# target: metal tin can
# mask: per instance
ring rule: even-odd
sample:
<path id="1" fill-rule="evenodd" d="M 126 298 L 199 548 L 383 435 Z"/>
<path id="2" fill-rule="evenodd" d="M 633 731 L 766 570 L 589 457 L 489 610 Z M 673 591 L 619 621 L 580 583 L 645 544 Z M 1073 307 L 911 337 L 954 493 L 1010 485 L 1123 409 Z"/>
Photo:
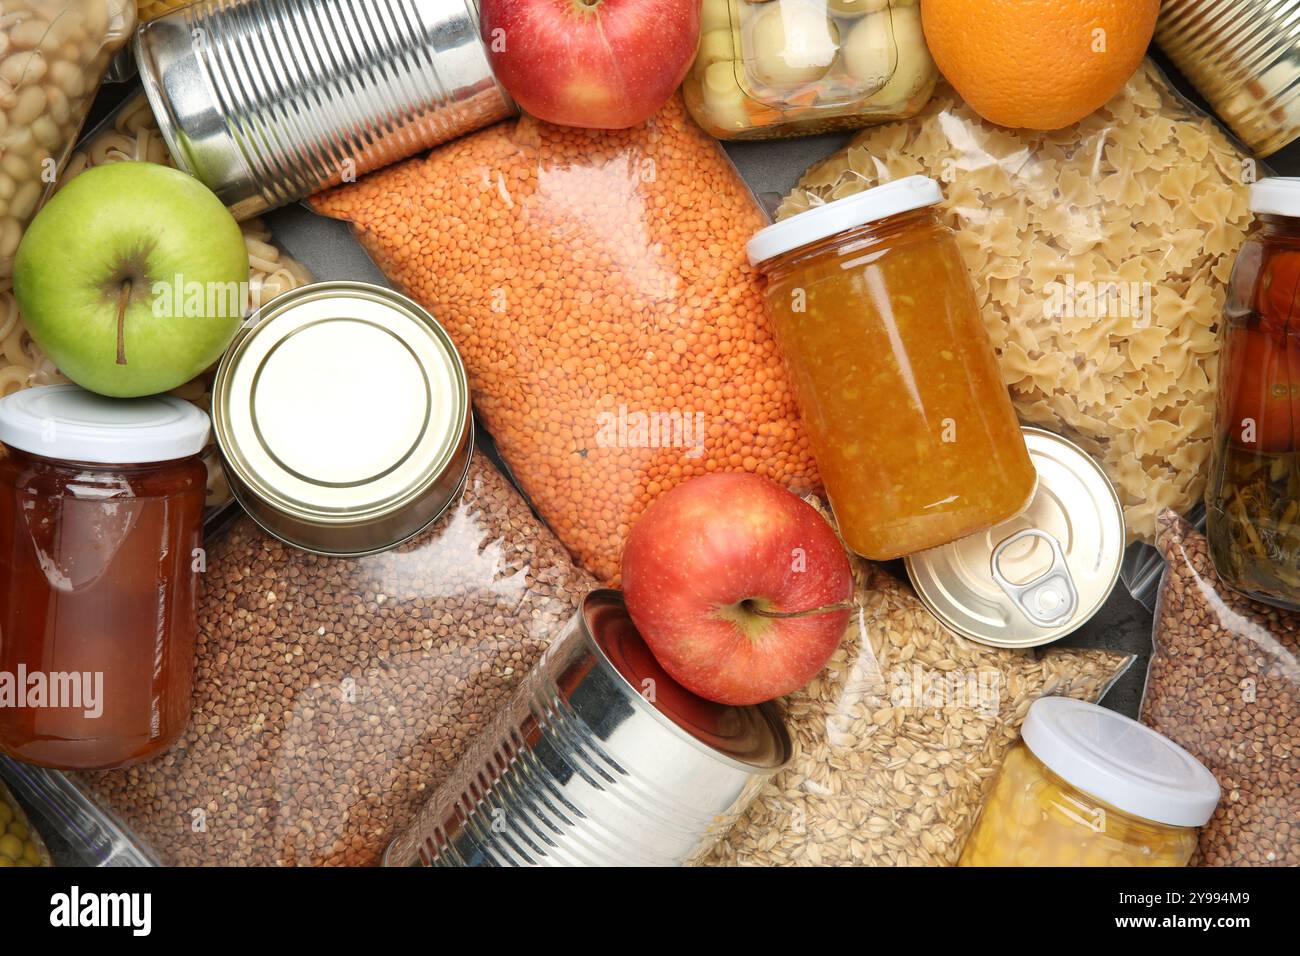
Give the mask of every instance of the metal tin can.
<path id="1" fill-rule="evenodd" d="M 472 866 L 681 865 L 695 861 L 725 832 L 767 781 L 790 759 L 792 743 L 773 705 L 734 707 L 705 701 L 684 690 L 659 666 L 627 616 L 620 591 L 598 590 L 588 594 L 576 615 L 447 780 L 385 853 L 385 866 Z"/>
<path id="2" fill-rule="evenodd" d="M 266 531 L 300 548 L 322 554 L 359 555 L 385 550 L 412 538 L 437 519 L 462 490 L 473 450 L 473 427 L 466 371 L 448 334 L 424 309 L 393 291 L 364 283 L 336 281 L 311 284 L 277 297 L 245 323 L 220 364 L 212 388 L 212 423 L 233 494 Z"/>
<path id="3" fill-rule="evenodd" d="M 478 29 L 477 0 L 207 0 L 164 15 L 139 29 L 135 49 L 140 75 L 167 145 L 176 163 L 215 192 L 239 219 L 246 218 L 363 174 L 515 113 L 514 105 L 495 79 Z"/>
<path id="4" fill-rule="evenodd" d="M 978 642 L 1001 647 L 1028 648 L 1052 642 L 1079 628 L 1101 608 L 1117 582 L 1125 547 L 1125 526 L 1121 502 L 1110 480 L 1091 456 L 1065 438 L 1037 428 L 1023 427 L 1026 444 L 1039 478 L 1036 494 L 1024 513 L 989 530 L 906 558 L 906 570 L 919 597 L 947 627 Z"/>
<path id="5" fill-rule="evenodd" d="M 1164 0 L 1155 33 L 1159 45 L 1247 146 L 1260 156 L 1269 156 L 1300 136 L 1300 0 Z"/>

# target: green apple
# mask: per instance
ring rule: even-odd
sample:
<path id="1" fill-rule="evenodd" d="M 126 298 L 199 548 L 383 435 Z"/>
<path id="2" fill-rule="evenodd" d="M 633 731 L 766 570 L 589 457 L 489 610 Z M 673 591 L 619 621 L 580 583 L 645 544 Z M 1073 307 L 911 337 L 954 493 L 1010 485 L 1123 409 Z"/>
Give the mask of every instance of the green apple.
<path id="1" fill-rule="evenodd" d="M 195 179 L 172 168 L 150 163 L 122 162 L 93 168 L 76 177 L 52 197 L 32 222 L 17 251 L 13 280 L 15 297 L 34 341 L 68 378 L 87 389 L 109 396 L 130 397 L 159 393 L 184 384 L 218 360 L 241 324 L 248 301 L 249 261 L 240 227 L 218 198 Z"/>

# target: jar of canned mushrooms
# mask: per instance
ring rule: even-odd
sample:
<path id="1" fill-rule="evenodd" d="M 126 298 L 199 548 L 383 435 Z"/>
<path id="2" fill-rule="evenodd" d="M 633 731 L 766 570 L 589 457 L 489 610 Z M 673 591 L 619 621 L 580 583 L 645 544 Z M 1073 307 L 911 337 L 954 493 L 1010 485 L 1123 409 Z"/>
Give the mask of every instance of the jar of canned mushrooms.
<path id="1" fill-rule="evenodd" d="M 683 87 L 690 113 L 713 136 L 726 139 L 764 139 L 848 128 L 911 117 L 928 101 L 938 75 L 924 39 L 918 2 L 910 0 L 703 0 L 700 51 Z"/>

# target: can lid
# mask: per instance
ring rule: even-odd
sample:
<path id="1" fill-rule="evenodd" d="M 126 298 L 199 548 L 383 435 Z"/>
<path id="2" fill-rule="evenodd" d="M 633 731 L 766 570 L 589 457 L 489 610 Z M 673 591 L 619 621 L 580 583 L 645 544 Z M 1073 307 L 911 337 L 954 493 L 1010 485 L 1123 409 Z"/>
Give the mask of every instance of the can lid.
<path id="1" fill-rule="evenodd" d="M 192 403 L 167 395 L 138 398 L 112 398 L 93 393 L 73 384 L 58 384 L 21 390 L 0 399 L 0 441 L 13 448 L 46 458 L 104 464 L 137 464 L 169 461 L 198 455 L 206 443 L 209 432 L 209 417 Z"/>
<path id="2" fill-rule="evenodd" d="M 599 590 L 589 595 L 583 607 L 589 633 L 610 664 L 632 688 L 637 698 L 676 727 L 717 754 L 739 763 L 751 770 L 776 771 L 791 757 L 792 745 L 783 722 L 772 705 L 742 706 L 725 705 L 700 698 L 677 683 L 661 666 L 637 631 L 626 610 L 620 592 Z"/>
<path id="3" fill-rule="evenodd" d="M 1250 209 L 1254 214 L 1271 214 L 1292 217 L 1300 217 L 1300 177 L 1270 177 L 1259 180 L 1250 186 L 1249 197 Z"/>
<path id="4" fill-rule="evenodd" d="M 1117 582 L 1126 544 L 1123 507 L 1109 479 L 1091 456 L 1066 439 L 1038 428 L 1023 427 L 1025 442 L 1038 476 L 1037 490 L 1029 506 L 1019 515 L 986 531 L 906 558 L 906 569 L 919 597 L 946 626 L 973 640 L 1000 647 L 1031 647 L 1051 642 L 1079 628 L 1101 608 Z"/>
<path id="5" fill-rule="evenodd" d="M 1159 733 L 1119 713 L 1094 704 L 1063 697 L 1043 697 L 1031 704 L 1021 730 L 1024 745 L 1051 771 L 1069 783 L 1120 810 L 1164 825 L 1200 827 L 1210 819 L 1219 801 L 1220 789 L 1214 775 L 1187 751 Z"/>
<path id="6" fill-rule="evenodd" d="M 346 526 L 372 522 L 416 502 L 454 461 L 470 415 L 467 379 L 460 359 L 444 329 L 425 311 L 405 297 L 378 286 L 342 281 L 315 283 L 277 297 L 245 324 L 221 363 L 213 387 L 213 427 L 235 487 L 283 515 L 312 526 Z"/>
<path id="7" fill-rule="evenodd" d="M 934 179 L 914 174 L 814 208 L 760 230 L 747 244 L 747 253 L 750 263 L 754 265 L 850 229 L 897 214 L 937 204 L 943 200 L 942 189 Z"/>

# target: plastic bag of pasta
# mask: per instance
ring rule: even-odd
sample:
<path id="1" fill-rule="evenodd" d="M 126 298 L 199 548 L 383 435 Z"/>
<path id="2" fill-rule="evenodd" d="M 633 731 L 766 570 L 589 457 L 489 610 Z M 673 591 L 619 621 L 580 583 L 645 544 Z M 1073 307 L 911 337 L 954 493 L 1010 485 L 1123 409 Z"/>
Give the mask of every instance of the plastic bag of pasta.
<path id="1" fill-rule="evenodd" d="M 470 377 L 475 406 L 512 474 L 565 545 L 604 582 L 616 579 L 624 537 L 649 500 L 686 479 L 717 470 L 746 470 L 799 490 L 814 490 L 820 481 L 764 311 L 759 278 L 746 260 L 745 244 L 767 221 L 719 145 L 688 119 L 681 98 L 674 98 L 647 125 L 620 131 L 562 129 L 527 117 L 495 126 L 313 198 L 315 210 L 351 223 L 358 238 L 390 280 L 433 313 L 455 340 Z"/>
<path id="2" fill-rule="evenodd" d="M 778 219 L 902 176 L 923 173 L 945 181 L 944 219 L 956 230 L 1003 373 L 1022 420 L 1065 434 L 1100 459 L 1122 497 L 1131 541 L 1152 542 L 1156 515 L 1168 506 L 1185 513 L 1202 498 L 1207 473 L 1218 359 L 1217 326 L 1233 261 L 1249 224 L 1248 183 L 1255 175 L 1254 163 L 1205 116 L 1183 100 L 1148 62 L 1108 104 L 1073 126 L 1052 133 L 1006 129 L 984 122 L 948 88 L 942 88 L 917 118 L 864 131 L 843 152 L 809 170 L 778 210 Z M 1160 565 L 1139 560 L 1150 548 L 1133 551 L 1125 579 L 1138 597 L 1151 595 Z"/>

